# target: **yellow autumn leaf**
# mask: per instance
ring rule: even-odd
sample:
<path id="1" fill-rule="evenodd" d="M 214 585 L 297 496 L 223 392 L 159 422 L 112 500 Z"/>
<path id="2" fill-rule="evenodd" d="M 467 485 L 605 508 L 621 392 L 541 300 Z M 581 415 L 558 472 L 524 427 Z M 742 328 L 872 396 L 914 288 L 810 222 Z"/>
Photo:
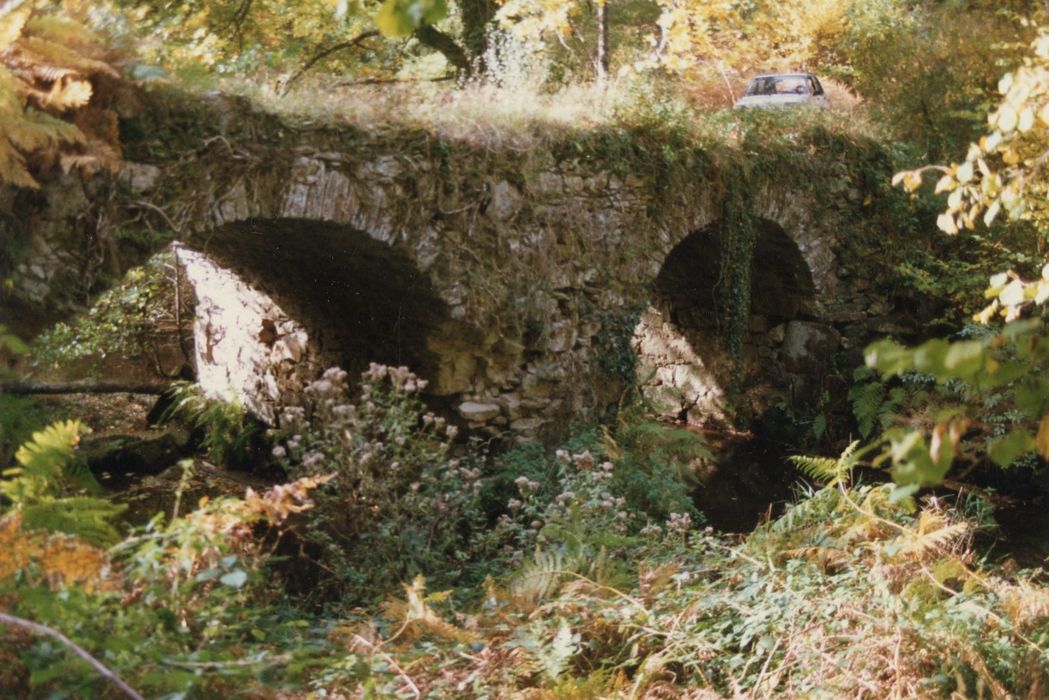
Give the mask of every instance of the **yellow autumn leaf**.
<path id="1" fill-rule="evenodd" d="M 996 123 L 997 127 L 1002 131 L 1007 133 L 1013 130 L 1017 125 L 1018 118 L 1015 109 L 1009 105 L 1006 104 L 1001 106 L 997 114 Z"/>
<path id="2" fill-rule="evenodd" d="M 22 35 L 23 30 L 32 12 L 32 6 L 27 6 L 20 8 L 5 12 L 0 9 L 0 50 L 5 50 Z"/>
<path id="3" fill-rule="evenodd" d="M 1049 459 L 1049 412 L 1041 419 L 1036 439 L 1036 448 L 1043 459 Z"/>

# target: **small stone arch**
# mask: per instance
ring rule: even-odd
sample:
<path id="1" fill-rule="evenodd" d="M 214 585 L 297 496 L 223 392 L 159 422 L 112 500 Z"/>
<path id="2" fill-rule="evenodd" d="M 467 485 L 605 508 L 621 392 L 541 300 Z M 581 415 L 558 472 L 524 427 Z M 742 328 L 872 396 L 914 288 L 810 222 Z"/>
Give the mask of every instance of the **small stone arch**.
<path id="1" fill-rule="evenodd" d="M 814 392 L 840 339 L 836 331 L 820 321 L 820 305 L 811 267 L 798 243 L 776 222 L 767 218 L 756 219 L 757 234 L 751 268 L 751 303 L 746 335 L 742 340 L 741 365 L 737 368 L 727 349 L 725 307 L 721 300 L 726 288 L 721 269 L 721 252 L 725 231 L 718 219 L 689 234 L 668 252 L 650 288 L 652 304 L 642 315 L 634 333 L 634 347 L 639 357 L 639 374 L 645 393 L 662 412 L 698 422 L 732 423 L 737 413 L 756 414 L 779 400 L 797 400 Z M 729 388 L 734 384 L 745 388 L 745 395 L 732 397 L 733 411 L 729 407 Z"/>

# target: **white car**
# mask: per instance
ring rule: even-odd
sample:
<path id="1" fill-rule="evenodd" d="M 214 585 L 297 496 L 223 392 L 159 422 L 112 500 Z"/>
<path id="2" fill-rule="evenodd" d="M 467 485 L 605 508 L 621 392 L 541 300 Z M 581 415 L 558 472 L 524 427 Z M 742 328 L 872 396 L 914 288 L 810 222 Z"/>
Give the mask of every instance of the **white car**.
<path id="1" fill-rule="evenodd" d="M 763 74 L 752 78 L 745 93 L 734 105 L 733 109 L 783 107 L 797 105 L 808 105 L 826 109 L 830 105 L 822 86 L 816 76 L 809 73 Z"/>

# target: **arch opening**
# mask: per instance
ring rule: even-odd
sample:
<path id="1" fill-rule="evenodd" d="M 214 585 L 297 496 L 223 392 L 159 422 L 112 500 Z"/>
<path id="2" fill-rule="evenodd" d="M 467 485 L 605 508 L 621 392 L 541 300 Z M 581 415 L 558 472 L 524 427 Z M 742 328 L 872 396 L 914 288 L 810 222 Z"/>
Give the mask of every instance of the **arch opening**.
<path id="1" fill-rule="evenodd" d="M 231 394 L 270 423 L 274 421 L 277 406 L 297 403 L 301 387 L 328 366 L 339 365 L 355 379 L 373 362 L 408 367 L 430 382 L 428 394 L 453 394 L 469 382 L 472 370 L 468 353 L 475 330 L 454 319 L 430 280 L 405 253 L 347 225 L 298 219 L 236 221 L 219 227 L 192 249 L 181 249 L 178 256 L 198 296 L 195 330 L 198 377 L 207 392 L 229 398 Z"/>
<path id="2" fill-rule="evenodd" d="M 735 382 L 742 392 L 732 398 L 735 411 L 755 416 L 779 398 L 796 399 L 800 391 L 813 389 L 812 379 L 829 360 L 828 347 L 837 347 L 837 331 L 818 322 L 818 306 L 811 272 L 798 246 L 776 222 L 758 218 L 756 239 L 751 264 L 750 310 L 738 368 L 728 352 L 726 335 L 730 324 L 725 312 L 726 283 L 721 272 L 722 250 L 727 233 L 719 220 L 685 237 L 668 255 L 652 286 L 653 304 L 642 316 L 634 335 L 645 392 L 662 412 L 697 423 L 730 423 L 727 390 Z"/>

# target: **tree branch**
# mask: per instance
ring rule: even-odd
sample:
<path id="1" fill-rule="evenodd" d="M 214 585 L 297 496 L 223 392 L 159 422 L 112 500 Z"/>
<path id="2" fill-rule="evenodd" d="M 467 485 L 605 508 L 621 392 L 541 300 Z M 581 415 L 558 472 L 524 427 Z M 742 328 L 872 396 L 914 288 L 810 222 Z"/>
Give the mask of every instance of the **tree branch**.
<path id="1" fill-rule="evenodd" d="M 431 25 L 424 24 L 416 29 L 413 35 L 422 44 L 441 53 L 458 71 L 467 75 L 471 74 L 471 64 L 465 51 L 451 36 L 437 29 Z"/>
<path id="2" fill-rule="evenodd" d="M 71 650 L 78 656 L 91 665 L 98 673 L 107 678 L 126 695 L 134 700 L 144 700 L 142 696 L 88 652 L 60 632 L 44 625 L 36 622 L 0 612 L 0 623 L 22 628 L 37 634 L 46 636 L 56 640 Z"/>
<path id="3" fill-rule="evenodd" d="M 365 40 L 379 35 L 378 30 L 369 30 L 348 41 L 339 43 L 318 52 L 312 57 L 285 83 L 281 92 L 286 94 L 291 85 L 299 79 L 311 68 L 320 61 L 339 51 L 356 47 Z"/>
<path id="4" fill-rule="evenodd" d="M 134 383 L 122 381 L 104 380 L 80 380 L 71 382 L 30 382 L 16 381 L 0 382 L 0 394 L 28 395 L 33 394 L 91 394 L 130 393 L 159 395 L 171 388 L 171 382 L 144 382 Z"/>

